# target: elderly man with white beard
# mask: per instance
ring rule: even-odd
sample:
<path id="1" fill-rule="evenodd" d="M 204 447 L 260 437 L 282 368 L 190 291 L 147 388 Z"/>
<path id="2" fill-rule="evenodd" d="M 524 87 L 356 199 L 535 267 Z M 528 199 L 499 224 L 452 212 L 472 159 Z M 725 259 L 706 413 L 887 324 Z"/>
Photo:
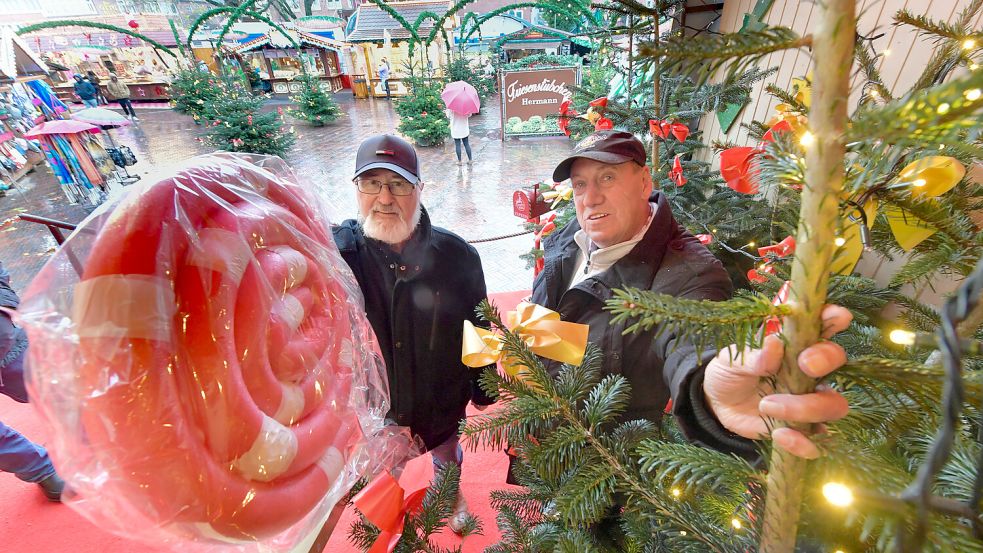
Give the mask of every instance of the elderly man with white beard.
<path id="1" fill-rule="evenodd" d="M 341 254 L 354 273 L 365 298 L 365 308 L 385 360 L 392 404 L 388 416 L 397 424 L 409 427 L 431 453 L 436 468 L 452 462 L 460 466 L 464 456 L 458 441 L 458 428 L 469 400 L 481 409 L 493 402 L 477 385 L 481 370 L 468 368 L 461 361 L 463 320 L 479 323 L 474 309 L 487 295 L 480 260 L 476 250 L 455 234 L 433 225 L 420 202 L 425 183 L 420 179 L 419 160 L 411 143 L 392 135 L 378 135 L 364 141 L 358 149 L 354 179 L 359 207 L 359 220 L 346 220 L 332 231 Z M 467 517 L 467 505 L 461 493 L 448 525 L 459 533 Z"/>

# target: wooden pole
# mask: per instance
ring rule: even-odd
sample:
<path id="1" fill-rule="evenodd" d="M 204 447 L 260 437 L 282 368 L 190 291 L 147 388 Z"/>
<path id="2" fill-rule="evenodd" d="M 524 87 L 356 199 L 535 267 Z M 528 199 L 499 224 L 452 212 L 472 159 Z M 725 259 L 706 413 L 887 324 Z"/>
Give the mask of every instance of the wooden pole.
<path id="1" fill-rule="evenodd" d="M 655 56 L 653 60 L 653 108 L 655 120 L 660 118 L 660 65 L 661 63 L 660 56 Z M 652 142 L 652 169 L 653 173 L 657 172 L 660 166 L 659 151 L 659 142 L 653 135 Z M 654 49 L 658 50 L 660 41 L 660 14 L 658 12 L 654 18 L 653 45 Z M 658 1 L 654 4 L 658 7 Z"/>
<path id="2" fill-rule="evenodd" d="M 776 392 L 781 393 L 805 394 L 814 391 L 815 381 L 800 371 L 796 359 L 803 349 L 819 340 L 821 332 L 821 311 L 826 300 L 830 264 L 834 251 L 834 231 L 839 213 L 838 204 L 844 178 L 844 135 L 848 120 L 847 107 L 856 22 L 855 0 L 826 0 L 816 4 L 819 14 L 813 30 L 813 61 L 814 81 L 809 121 L 812 143 L 803 142 L 806 152 L 805 185 L 802 196 L 796 251 L 792 269 L 790 299 L 795 308 L 782 324 L 786 345 L 783 366 L 777 375 Z M 767 483 L 767 493 L 760 548 L 760 553 L 784 553 L 794 551 L 807 461 L 775 448 L 770 459 Z M 809 425 L 792 425 L 808 434 Z M 784 426 L 781 421 L 775 421 L 775 427 Z"/>

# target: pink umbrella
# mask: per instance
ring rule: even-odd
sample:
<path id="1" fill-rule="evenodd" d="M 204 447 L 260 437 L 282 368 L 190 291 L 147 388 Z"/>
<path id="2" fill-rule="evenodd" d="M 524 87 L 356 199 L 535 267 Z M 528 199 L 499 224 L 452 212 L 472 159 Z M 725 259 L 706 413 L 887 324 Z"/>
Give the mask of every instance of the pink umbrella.
<path id="1" fill-rule="evenodd" d="M 34 138 L 42 135 L 53 134 L 73 134 L 85 131 L 95 130 L 97 133 L 99 130 L 97 126 L 77 120 L 55 120 L 43 123 L 35 127 L 28 132 L 24 134 L 24 138 Z"/>
<path id="2" fill-rule="evenodd" d="M 480 101 L 476 89 L 471 85 L 463 81 L 455 81 L 447 85 L 441 94 L 442 99 L 450 110 L 456 113 L 464 115 L 470 115 L 478 112 L 480 107 Z"/>

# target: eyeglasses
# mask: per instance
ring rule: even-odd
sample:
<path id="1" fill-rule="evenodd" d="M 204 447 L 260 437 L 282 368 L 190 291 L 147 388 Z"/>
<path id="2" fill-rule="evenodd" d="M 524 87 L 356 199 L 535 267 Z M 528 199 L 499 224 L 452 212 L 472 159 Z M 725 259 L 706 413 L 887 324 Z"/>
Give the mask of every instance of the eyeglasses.
<path id="1" fill-rule="evenodd" d="M 388 187 L 391 194 L 395 196 L 406 196 L 412 194 L 415 185 L 405 180 L 399 179 L 390 182 L 386 182 L 376 179 L 369 178 L 369 179 L 356 178 L 355 182 L 359 191 L 366 194 L 379 194 L 384 186 Z"/>

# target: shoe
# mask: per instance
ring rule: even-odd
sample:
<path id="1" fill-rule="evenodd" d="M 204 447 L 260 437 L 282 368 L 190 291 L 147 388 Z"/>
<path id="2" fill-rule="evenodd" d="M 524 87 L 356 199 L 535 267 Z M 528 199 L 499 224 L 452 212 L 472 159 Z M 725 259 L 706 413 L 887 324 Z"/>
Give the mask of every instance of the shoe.
<path id="1" fill-rule="evenodd" d="M 448 525 L 453 532 L 460 535 L 470 516 L 467 505 L 463 494 L 459 492 L 458 496 L 458 500 L 454 510 L 448 522 Z"/>
<path id="2" fill-rule="evenodd" d="M 52 474 L 52 475 L 37 483 L 40 488 L 47 499 L 54 502 L 60 502 L 65 483 L 57 474 Z"/>
<path id="3" fill-rule="evenodd" d="M 132 120 L 136 120 L 134 121 L 140 120 L 138 119 L 140 118 L 135 115 L 133 115 L 132 118 Z"/>
<path id="4" fill-rule="evenodd" d="M 458 160 L 457 163 L 458 166 L 462 166 L 463 164 L 464 163 L 460 160 Z"/>

